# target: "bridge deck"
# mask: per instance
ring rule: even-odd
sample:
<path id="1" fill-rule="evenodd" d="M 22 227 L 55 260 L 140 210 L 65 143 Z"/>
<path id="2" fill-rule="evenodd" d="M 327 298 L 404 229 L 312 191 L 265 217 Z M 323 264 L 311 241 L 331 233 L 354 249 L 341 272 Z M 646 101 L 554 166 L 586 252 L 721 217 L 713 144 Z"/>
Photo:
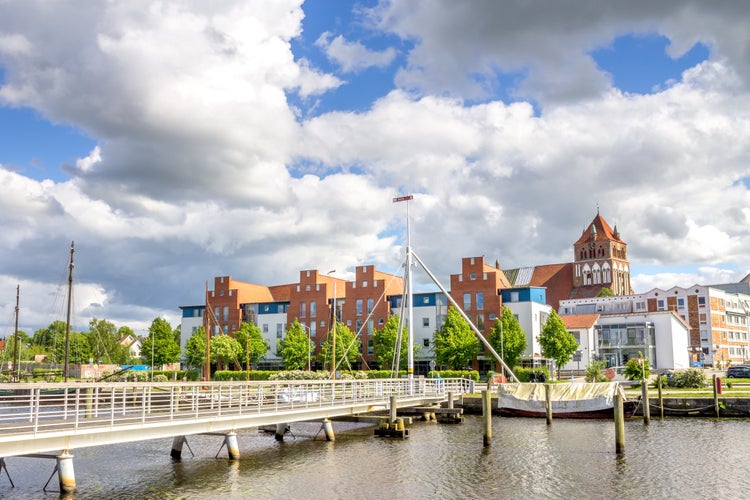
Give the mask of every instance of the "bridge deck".
<path id="1" fill-rule="evenodd" d="M 445 400 L 449 391 L 457 395 L 470 390 L 471 381 L 459 379 L 383 379 L 379 380 L 244 382 L 116 383 L 22 384 L 0 384 L 0 457 L 29 454 L 200 433 L 224 433 L 250 427 L 365 413 L 387 409 L 392 395 L 397 396 L 397 407 L 421 406 Z"/>

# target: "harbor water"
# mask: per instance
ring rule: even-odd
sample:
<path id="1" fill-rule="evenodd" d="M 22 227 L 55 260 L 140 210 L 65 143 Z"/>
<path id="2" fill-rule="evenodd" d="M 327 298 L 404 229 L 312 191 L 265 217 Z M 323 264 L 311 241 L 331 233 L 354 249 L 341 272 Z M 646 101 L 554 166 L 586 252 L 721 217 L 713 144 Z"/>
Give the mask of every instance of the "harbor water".
<path id="1" fill-rule="evenodd" d="M 654 420 L 646 427 L 639 418 L 626 422 L 626 453 L 615 455 L 613 421 L 556 421 L 548 427 L 544 419 L 493 418 L 493 444 L 484 448 L 481 417 L 468 415 L 462 425 L 414 422 L 408 440 L 395 440 L 373 437 L 373 427 L 334 421 L 335 442 L 325 442 L 320 423 L 293 423 L 283 443 L 275 441 L 273 436 L 251 428 L 238 433 L 241 460 L 229 462 L 221 436 L 189 436 L 180 462 L 170 460 L 171 438 L 73 450 L 77 492 L 66 499 L 169 499 L 238 498 L 330 499 L 499 498 L 717 498 L 750 498 L 750 466 L 746 457 L 750 446 L 750 420 L 681 419 Z M 54 468 L 54 460 L 11 457 L 6 464 L 16 488 L 12 488 L 4 470 L 0 478 L 0 498 L 59 498 L 56 474 L 45 493 L 41 490 Z"/>

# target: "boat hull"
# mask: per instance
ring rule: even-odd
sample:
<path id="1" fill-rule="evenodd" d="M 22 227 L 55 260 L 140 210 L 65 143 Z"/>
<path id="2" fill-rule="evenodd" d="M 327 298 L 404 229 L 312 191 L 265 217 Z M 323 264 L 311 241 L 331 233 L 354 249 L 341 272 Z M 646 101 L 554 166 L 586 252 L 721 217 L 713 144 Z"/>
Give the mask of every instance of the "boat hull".
<path id="1" fill-rule="evenodd" d="M 522 383 L 498 385 L 497 411 L 501 416 L 514 416 L 546 418 L 547 399 L 550 403 L 553 418 L 586 419 L 610 419 L 614 417 L 615 394 L 619 393 L 624 396 L 622 389 L 617 383 L 583 383 L 569 382 L 565 383 L 545 384 Z M 623 408 L 625 417 L 632 417 L 638 405 L 638 400 L 627 400 L 623 399 Z"/>
<path id="2" fill-rule="evenodd" d="M 571 411 L 569 412 L 553 410 L 553 419 L 614 419 L 614 407 L 587 411 Z M 546 408 L 540 411 L 536 411 L 506 407 L 501 407 L 497 409 L 500 416 L 513 417 L 546 418 Z M 630 418 L 634 415 L 639 403 L 638 401 L 629 401 L 623 402 L 624 418 Z"/>

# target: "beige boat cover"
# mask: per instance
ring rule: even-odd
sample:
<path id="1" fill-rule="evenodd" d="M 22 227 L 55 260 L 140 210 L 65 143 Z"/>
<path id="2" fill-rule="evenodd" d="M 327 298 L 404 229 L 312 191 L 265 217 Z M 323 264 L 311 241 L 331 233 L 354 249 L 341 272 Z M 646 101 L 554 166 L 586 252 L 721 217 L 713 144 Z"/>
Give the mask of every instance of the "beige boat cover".
<path id="1" fill-rule="evenodd" d="M 498 389 L 498 408 L 507 408 L 530 412 L 545 412 L 545 385 L 549 385 L 551 393 L 551 400 L 553 413 L 568 413 L 589 412 L 613 408 L 616 391 L 624 392 L 618 383 L 612 382 L 588 383 L 584 382 L 568 382 L 564 383 L 545 384 L 537 383 L 519 383 L 499 384 Z"/>

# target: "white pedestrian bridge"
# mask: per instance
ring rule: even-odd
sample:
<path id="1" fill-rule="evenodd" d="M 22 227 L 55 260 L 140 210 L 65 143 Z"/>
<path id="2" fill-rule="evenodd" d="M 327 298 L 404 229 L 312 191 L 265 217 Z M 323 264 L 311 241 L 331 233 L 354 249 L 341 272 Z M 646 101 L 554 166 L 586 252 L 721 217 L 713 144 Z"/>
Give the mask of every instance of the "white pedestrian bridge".
<path id="1" fill-rule="evenodd" d="M 14 456 L 40 456 L 45 453 L 57 452 L 59 474 L 61 490 L 71 490 L 65 483 L 67 457 L 70 451 L 80 448 L 171 437 L 178 439 L 195 434 L 223 434 L 236 440 L 236 430 L 252 427 L 283 424 L 361 414 L 398 408 L 435 404 L 473 390 L 473 382 L 465 379 L 416 379 L 397 379 L 302 381 L 96 383 L 76 382 L 60 383 L 0 384 L 0 475 L 5 467 L 5 459 Z M 72 457 L 68 472 L 72 476 Z M 226 441 L 228 449 L 233 442 Z"/>

